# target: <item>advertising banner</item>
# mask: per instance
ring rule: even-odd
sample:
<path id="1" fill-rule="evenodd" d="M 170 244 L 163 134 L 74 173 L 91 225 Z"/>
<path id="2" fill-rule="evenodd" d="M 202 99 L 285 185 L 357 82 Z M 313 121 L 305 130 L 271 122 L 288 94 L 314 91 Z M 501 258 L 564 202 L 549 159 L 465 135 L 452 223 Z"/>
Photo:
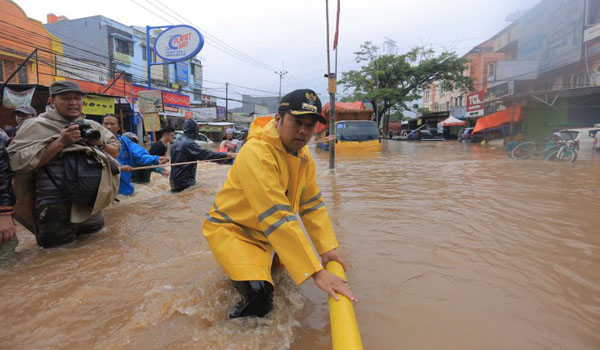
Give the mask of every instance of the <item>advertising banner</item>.
<path id="1" fill-rule="evenodd" d="M 176 79 L 177 83 L 185 85 L 189 84 L 189 78 L 188 71 L 189 73 L 188 67 L 188 63 L 186 62 L 177 62 L 176 65 Z"/>
<path id="2" fill-rule="evenodd" d="M 156 113 L 163 112 L 162 90 L 148 90 L 146 91 L 138 91 L 138 104 L 140 112 L 145 116 L 146 113 Z"/>
<path id="3" fill-rule="evenodd" d="M 225 120 L 226 118 L 226 114 L 225 107 L 219 106 L 217 106 L 217 120 Z"/>
<path id="4" fill-rule="evenodd" d="M 30 89 L 22 92 L 17 92 L 12 90 L 5 86 L 3 95 L 2 104 L 4 107 L 11 108 L 17 108 L 23 105 L 30 105 L 32 100 L 33 95 L 35 91 L 35 88 Z"/>
<path id="5" fill-rule="evenodd" d="M 484 91 L 479 91 L 467 95 L 467 113 L 485 109 L 484 108 L 484 104 L 483 106 L 482 102 L 484 98 Z"/>
<path id="6" fill-rule="evenodd" d="M 154 49 L 155 53 L 162 59 L 168 62 L 172 62 L 183 61 L 194 57 L 202 48 L 204 44 L 204 39 L 198 30 L 188 25 L 179 25 L 175 26 L 172 26 L 160 33 L 156 39 Z"/>
<path id="7" fill-rule="evenodd" d="M 189 107 L 190 103 L 190 97 L 186 95 L 178 94 L 170 92 L 164 91 L 163 92 L 163 100 L 165 104 L 167 104 L 182 107 Z"/>
<path id="8" fill-rule="evenodd" d="M 114 98 L 94 95 L 88 95 L 83 98 L 83 110 L 82 110 L 84 114 L 97 115 L 114 114 L 115 112 Z"/>
<path id="9" fill-rule="evenodd" d="M 160 129 L 160 121 L 158 113 L 145 113 L 144 115 L 143 113 L 144 127 L 146 132 L 157 131 Z"/>
<path id="10" fill-rule="evenodd" d="M 207 107 L 205 108 L 199 108 L 193 109 L 193 118 L 198 121 L 213 121 L 217 119 L 217 112 L 215 107 Z"/>
<path id="11" fill-rule="evenodd" d="M 573 63 L 578 62 L 581 58 L 583 43 L 583 36 L 585 0 L 546 0 L 541 2 L 522 16 L 519 20 L 520 27 L 519 32 L 519 60 L 538 60 L 538 72 L 549 71 Z"/>

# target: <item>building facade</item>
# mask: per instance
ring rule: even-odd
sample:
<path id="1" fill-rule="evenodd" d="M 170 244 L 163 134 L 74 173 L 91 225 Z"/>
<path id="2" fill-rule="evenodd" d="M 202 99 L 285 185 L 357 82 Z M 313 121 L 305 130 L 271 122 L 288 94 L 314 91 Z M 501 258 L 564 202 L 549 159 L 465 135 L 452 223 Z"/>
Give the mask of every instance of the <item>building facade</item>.
<path id="1" fill-rule="evenodd" d="M 28 17 L 22 9 L 15 3 L 9 0 L 0 0 L 0 32 L 4 35 L 0 36 L 0 82 L 24 84 L 49 85 L 55 81 L 55 57 L 62 55 L 63 47 L 59 39 L 48 32 L 42 23 Z M 37 49 L 37 51 L 25 65 L 8 81 L 8 79 L 28 56 Z"/>

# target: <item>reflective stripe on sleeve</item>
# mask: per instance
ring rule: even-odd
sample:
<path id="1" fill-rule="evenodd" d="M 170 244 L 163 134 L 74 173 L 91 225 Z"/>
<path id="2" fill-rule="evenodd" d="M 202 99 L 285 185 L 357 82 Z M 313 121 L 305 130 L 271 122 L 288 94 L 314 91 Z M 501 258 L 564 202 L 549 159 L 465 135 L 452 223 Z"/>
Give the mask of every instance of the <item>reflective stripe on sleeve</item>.
<path id="1" fill-rule="evenodd" d="M 318 194 L 304 202 L 300 203 L 301 206 L 311 203 L 320 199 L 322 195 L 320 191 Z"/>
<path id="2" fill-rule="evenodd" d="M 258 216 L 258 221 L 261 222 L 265 219 L 270 216 L 276 212 L 281 210 L 282 211 L 292 212 L 292 208 L 288 205 L 282 204 L 275 204 L 275 205 L 268 209 Z"/>
<path id="3" fill-rule="evenodd" d="M 297 221 L 297 220 L 296 216 L 292 215 L 288 215 L 274 223 L 267 228 L 264 233 L 265 237 L 267 237 L 281 226 L 287 222 Z"/>
<path id="4" fill-rule="evenodd" d="M 320 208 L 325 206 L 325 203 L 323 202 L 320 203 L 312 207 L 307 209 L 300 213 L 301 216 L 308 214 Z"/>

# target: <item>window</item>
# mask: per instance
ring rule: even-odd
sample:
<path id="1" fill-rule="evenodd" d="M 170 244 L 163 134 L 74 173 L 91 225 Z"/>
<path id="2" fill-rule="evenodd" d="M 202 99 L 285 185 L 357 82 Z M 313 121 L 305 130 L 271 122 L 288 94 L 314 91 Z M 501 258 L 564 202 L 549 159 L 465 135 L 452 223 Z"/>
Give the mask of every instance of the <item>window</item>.
<path id="1" fill-rule="evenodd" d="M 132 42 L 128 41 L 122 40 L 115 38 L 115 51 L 124 54 L 128 55 L 133 57 L 133 46 Z"/>
<path id="2" fill-rule="evenodd" d="M 488 80 L 495 80 L 495 62 L 488 64 Z"/>
<path id="3" fill-rule="evenodd" d="M 146 62 L 147 62 L 147 56 L 146 47 L 145 45 L 141 45 L 142 57 L 143 61 Z M 152 48 L 151 49 L 150 55 L 151 57 L 151 63 L 156 63 L 156 54 Z"/>
<path id="4" fill-rule="evenodd" d="M 428 89 L 426 90 L 425 91 L 425 101 L 429 101 L 430 97 L 430 90 Z"/>
<path id="5" fill-rule="evenodd" d="M 28 83 L 27 65 L 25 65 L 18 71 L 17 75 L 18 83 Z"/>
<path id="6" fill-rule="evenodd" d="M 190 64 L 191 68 L 191 73 L 195 82 L 201 82 L 202 80 L 202 67 L 201 65 L 193 64 L 194 63 Z"/>
<path id="7" fill-rule="evenodd" d="M 0 81 L 4 81 L 4 75 L 3 66 L 3 62 L 4 61 L 0 60 Z"/>
<path id="8" fill-rule="evenodd" d="M 588 25 L 592 25 L 597 23 L 600 22 L 600 2 L 596 1 L 589 1 L 587 7 L 588 5 L 588 9 L 587 11 L 588 15 L 587 22 Z"/>
<path id="9" fill-rule="evenodd" d="M 1 73 L 2 77 L 0 80 L 4 81 L 4 79 L 8 79 L 15 71 L 20 63 L 18 64 L 13 61 L 3 61 L 4 65 L 3 69 Z M 23 83 L 28 83 L 27 66 L 25 64 L 11 80 L 12 82 Z"/>
<path id="10" fill-rule="evenodd" d="M 128 82 L 132 82 L 132 75 L 133 74 L 125 73 L 123 75 L 125 81 Z"/>

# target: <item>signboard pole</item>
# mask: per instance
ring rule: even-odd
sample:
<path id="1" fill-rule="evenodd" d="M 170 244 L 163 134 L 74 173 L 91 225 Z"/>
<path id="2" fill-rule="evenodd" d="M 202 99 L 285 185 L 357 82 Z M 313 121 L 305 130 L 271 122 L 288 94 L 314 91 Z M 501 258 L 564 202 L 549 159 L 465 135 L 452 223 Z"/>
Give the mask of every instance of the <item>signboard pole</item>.
<path id="1" fill-rule="evenodd" d="M 151 65 L 152 67 L 151 60 L 150 39 L 150 26 L 146 26 L 146 51 L 147 61 L 146 59 L 147 65 L 147 82 L 148 90 L 151 90 Z"/>

